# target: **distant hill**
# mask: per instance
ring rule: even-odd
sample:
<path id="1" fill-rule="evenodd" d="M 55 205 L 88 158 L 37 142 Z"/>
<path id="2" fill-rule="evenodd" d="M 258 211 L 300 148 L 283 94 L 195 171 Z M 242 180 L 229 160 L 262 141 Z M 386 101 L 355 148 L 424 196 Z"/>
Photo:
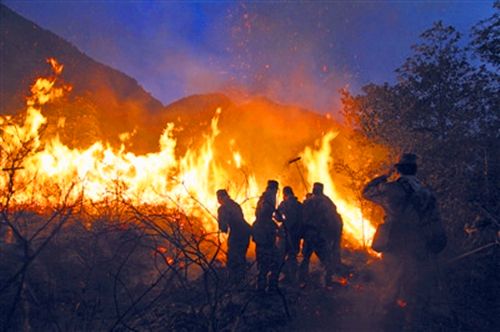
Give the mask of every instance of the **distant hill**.
<path id="1" fill-rule="evenodd" d="M 313 145 L 316 140 L 329 130 L 338 127 L 334 122 L 319 114 L 296 107 L 281 105 L 265 98 L 256 98 L 237 103 L 222 94 L 208 94 L 191 96 L 180 100 L 168 106 L 160 117 L 164 123 L 173 122 L 176 128 L 183 129 L 177 133 L 178 141 L 178 148 L 181 153 L 189 146 L 201 144 L 204 140 L 203 134 L 210 134 L 210 123 L 217 108 L 221 108 L 218 127 L 221 131 L 216 140 L 217 153 L 216 158 L 220 160 L 228 160 L 236 149 L 242 154 L 249 169 L 258 174 L 267 174 L 268 177 L 285 176 L 286 170 L 290 168 L 287 162 L 295 157 L 303 150 L 306 145 Z M 292 173 L 297 176 L 295 168 Z"/>
<path id="2" fill-rule="evenodd" d="M 137 127 L 137 135 L 142 134 L 141 129 L 148 126 L 152 116 L 162 110 L 163 105 L 148 93 L 132 78 L 87 56 L 70 43 L 51 32 L 22 17 L 0 3 L 0 114 L 15 113 L 24 107 L 25 96 L 29 94 L 29 88 L 36 77 L 46 74 L 50 69 L 45 60 L 50 57 L 56 58 L 64 67 L 62 78 L 73 86 L 69 99 L 49 110 L 49 115 L 73 114 L 66 117 L 66 124 L 71 133 L 83 133 L 86 138 L 105 136 L 114 141 L 120 132 L 131 131 Z M 66 137 L 67 140 L 78 145 L 85 144 L 80 137 Z M 140 150 L 151 148 L 150 144 L 136 147 Z"/>
<path id="3" fill-rule="evenodd" d="M 229 158 L 236 147 L 255 171 L 276 172 L 276 165 L 286 166 L 286 161 L 296 156 L 307 144 L 311 144 L 325 132 L 336 125 L 321 115 L 296 107 L 280 105 L 270 100 L 258 97 L 244 101 L 235 101 L 220 93 L 190 96 L 177 101 L 165 107 L 148 93 L 132 78 L 85 55 L 74 46 L 51 32 L 20 16 L 0 3 L 0 66 L 1 70 L 0 91 L 0 114 L 14 113 L 24 108 L 24 100 L 34 79 L 50 71 L 46 61 L 47 57 L 54 57 L 65 66 L 62 79 L 74 87 L 67 97 L 44 109 L 50 123 L 57 123 L 58 117 L 65 117 L 65 129 L 61 131 L 53 125 L 47 129 L 49 133 L 57 131 L 65 143 L 71 146 L 84 147 L 99 139 L 104 139 L 116 146 L 119 142 L 118 135 L 124 132 L 133 132 L 132 138 L 126 143 L 133 152 L 148 152 L 157 150 L 159 137 L 168 122 L 175 123 L 179 152 L 183 153 L 189 146 L 199 146 L 210 131 L 210 122 L 217 108 L 222 108 L 219 124 L 220 133 L 216 142 L 221 160 Z"/>

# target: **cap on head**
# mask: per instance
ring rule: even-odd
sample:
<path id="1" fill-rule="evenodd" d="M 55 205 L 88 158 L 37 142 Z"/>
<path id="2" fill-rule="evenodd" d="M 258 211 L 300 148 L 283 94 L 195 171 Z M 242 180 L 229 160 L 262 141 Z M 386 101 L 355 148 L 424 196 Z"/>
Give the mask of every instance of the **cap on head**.
<path id="1" fill-rule="evenodd" d="M 279 185 L 277 181 L 275 180 L 268 180 L 267 185 L 267 189 L 278 190 Z"/>
<path id="2" fill-rule="evenodd" d="M 283 195 L 290 196 L 294 196 L 294 194 L 292 188 L 289 186 L 285 186 L 283 189 Z"/>
<path id="3" fill-rule="evenodd" d="M 403 153 L 400 157 L 400 159 L 398 163 L 395 165 L 416 165 L 417 156 L 413 153 Z"/>
<path id="4" fill-rule="evenodd" d="M 312 189 L 313 194 L 321 194 L 323 193 L 324 185 L 322 183 L 316 182 L 313 185 L 313 191 Z"/>
<path id="5" fill-rule="evenodd" d="M 403 153 L 400 158 L 399 162 L 395 164 L 396 167 L 398 172 L 402 175 L 416 175 L 417 171 L 417 165 L 416 161 L 417 157 L 415 154 L 411 153 Z"/>
<path id="6" fill-rule="evenodd" d="M 223 199 L 221 198 L 229 197 L 229 196 L 226 190 L 224 189 L 221 189 L 217 190 L 216 194 L 218 199 Z"/>

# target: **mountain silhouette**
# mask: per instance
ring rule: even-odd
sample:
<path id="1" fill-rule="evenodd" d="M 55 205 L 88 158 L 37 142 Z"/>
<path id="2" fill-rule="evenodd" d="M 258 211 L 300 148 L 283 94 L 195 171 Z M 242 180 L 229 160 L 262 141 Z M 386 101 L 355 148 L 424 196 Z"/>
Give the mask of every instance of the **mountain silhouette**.
<path id="1" fill-rule="evenodd" d="M 189 96 L 165 106 L 142 88 L 137 81 L 121 72 L 94 60 L 60 37 L 15 13 L 4 5 L 0 4 L 0 64 L 1 71 L 0 90 L 0 114 L 17 114 L 24 108 L 25 98 L 29 93 L 29 88 L 36 78 L 51 73 L 46 59 L 52 56 L 65 66 L 61 79 L 74 88 L 63 98 L 47 106 L 43 111 L 50 121 L 45 135 L 58 134 L 63 142 L 72 147 L 86 147 L 98 140 L 104 140 L 117 148 L 122 142 L 119 138 L 120 134 L 126 132 L 131 134 L 129 139 L 124 143 L 129 150 L 138 153 L 158 151 L 158 139 L 169 121 L 174 123 L 178 154 L 182 154 L 189 148 L 199 147 L 210 133 L 210 125 L 217 109 L 221 109 L 218 125 L 220 132 L 215 141 L 218 159 L 223 161 L 231 158 L 233 152 L 239 151 L 253 172 L 269 173 L 269 177 L 287 167 L 287 161 L 295 157 L 306 145 L 310 145 L 324 133 L 337 126 L 333 121 L 322 115 L 297 107 L 278 104 L 264 97 L 254 97 L 236 101 L 221 93 L 213 93 Z M 58 118 L 64 118 L 65 128 L 57 128 Z"/>

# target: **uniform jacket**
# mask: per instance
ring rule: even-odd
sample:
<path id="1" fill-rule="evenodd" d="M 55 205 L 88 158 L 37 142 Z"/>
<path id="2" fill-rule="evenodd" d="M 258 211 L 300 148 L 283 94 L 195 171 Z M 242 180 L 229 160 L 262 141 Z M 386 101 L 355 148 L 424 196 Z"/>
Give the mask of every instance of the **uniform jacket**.
<path id="1" fill-rule="evenodd" d="M 425 223 L 440 223 L 435 198 L 431 191 L 421 185 L 421 184 L 415 176 L 402 176 L 395 181 L 387 181 L 387 176 L 382 176 L 374 179 L 367 184 L 363 191 L 363 197 L 383 207 L 385 214 L 385 222 L 391 225 L 390 246 L 389 250 L 395 253 L 406 254 L 423 258 L 428 254 L 426 250 L 428 225 Z M 425 213 L 430 213 L 430 216 L 424 216 Z"/>
<path id="2" fill-rule="evenodd" d="M 223 232 L 229 232 L 229 242 L 240 240 L 239 239 L 243 240 L 248 239 L 250 232 L 250 225 L 247 224 L 244 218 L 242 210 L 238 203 L 231 199 L 227 199 L 218 209 L 218 219 L 219 229 Z"/>

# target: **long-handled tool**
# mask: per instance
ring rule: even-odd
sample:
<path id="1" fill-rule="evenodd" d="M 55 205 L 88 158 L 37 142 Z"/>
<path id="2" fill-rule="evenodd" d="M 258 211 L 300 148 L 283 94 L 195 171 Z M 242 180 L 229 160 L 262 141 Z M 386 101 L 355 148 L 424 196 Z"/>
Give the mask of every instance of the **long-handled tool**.
<path id="1" fill-rule="evenodd" d="M 297 170 L 299 174 L 301 179 L 304 186 L 305 192 L 307 193 L 309 189 L 308 190 L 308 186 L 303 174 L 297 162 L 301 160 L 301 157 L 299 156 L 288 161 L 288 165 L 295 164 Z"/>

